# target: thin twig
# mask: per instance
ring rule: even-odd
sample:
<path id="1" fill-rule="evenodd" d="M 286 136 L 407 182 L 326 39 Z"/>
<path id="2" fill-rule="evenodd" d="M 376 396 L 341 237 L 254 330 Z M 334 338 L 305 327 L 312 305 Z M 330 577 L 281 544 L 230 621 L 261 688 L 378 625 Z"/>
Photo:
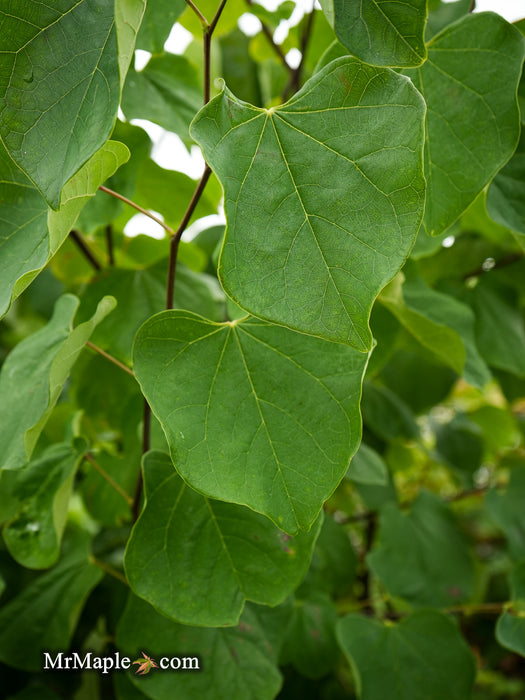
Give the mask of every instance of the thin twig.
<path id="1" fill-rule="evenodd" d="M 144 399 L 143 418 L 142 445 L 142 455 L 149 451 L 150 447 L 151 423 L 151 409 L 146 399 Z M 139 516 L 142 492 L 143 488 L 143 482 L 142 469 L 140 468 L 137 478 L 133 500 L 131 508 L 133 521 L 136 522 Z"/>
<path id="2" fill-rule="evenodd" d="M 78 248 L 94 269 L 98 272 L 102 270 L 102 266 L 88 246 L 85 242 L 80 233 L 75 230 L 71 230 L 69 235 Z"/>
<path id="3" fill-rule="evenodd" d="M 482 265 L 463 276 L 463 280 L 469 280 L 467 279 L 478 277 L 486 273 L 509 266 L 525 257 L 522 253 L 511 253 L 496 261 L 495 261 L 493 265 L 489 267 Z"/>
<path id="4" fill-rule="evenodd" d="M 173 235 L 174 233 L 173 229 L 157 217 L 150 212 L 126 197 L 102 185 L 99 189 L 116 198 L 122 201 L 148 217 L 157 223 L 166 230 L 169 235 Z"/>
<path id="5" fill-rule="evenodd" d="M 173 309 L 176 263 L 180 239 L 186 228 L 197 205 L 211 173 L 210 167 L 206 164 L 202 177 L 198 184 L 186 211 L 177 230 L 173 235 L 170 242 L 170 252 L 166 293 L 166 309 Z"/>
<path id="6" fill-rule="evenodd" d="M 133 503 L 133 500 L 129 494 L 108 474 L 92 456 L 89 452 L 84 455 L 84 459 L 89 462 L 110 485 L 126 500 L 127 504 L 131 507 Z"/>
<path id="7" fill-rule="evenodd" d="M 127 586 L 130 586 L 126 578 L 123 574 L 113 567 L 100 560 L 92 555 L 89 558 L 90 562 L 105 572 L 121 582 Z"/>
<path id="8" fill-rule="evenodd" d="M 273 50 L 280 59 L 287 70 L 292 71 L 294 70 L 287 64 L 286 57 L 280 46 L 275 42 L 273 37 L 273 33 L 270 27 L 260 20 L 262 30 L 268 41 Z M 253 0 L 246 0 L 247 5 L 251 7 L 254 4 Z"/>
<path id="9" fill-rule="evenodd" d="M 208 26 L 208 22 L 207 20 L 197 7 L 192 1 L 193 0 L 186 0 L 187 5 L 193 10 L 203 25 L 204 25 Z"/>
<path id="10" fill-rule="evenodd" d="M 106 246 L 107 248 L 108 262 L 109 266 L 114 266 L 115 262 L 114 255 L 114 250 L 113 239 L 112 226 L 108 224 L 105 229 Z"/>
<path id="11" fill-rule="evenodd" d="M 211 78 L 210 74 L 211 52 L 211 42 L 212 36 L 224 8 L 227 0 L 222 0 L 212 20 L 212 22 L 203 28 L 204 78 L 204 104 L 208 103 L 210 99 L 210 86 Z"/>
<path id="12" fill-rule="evenodd" d="M 133 370 L 105 351 L 90 341 L 86 341 L 86 345 L 106 359 L 133 377 L 135 376 Z"/>
<path id="13" fill-rule="evenodd" d="M 302 31 L 300 51 L 301 51 L 301 58 L 298 66 L 293 70 L 289 80 L 283 91 L 282 97 L 285 101 L 290 94 L 298 91 L 300 87 L 302 71 L 304 66 L 307 48 L 311 36 L 315 14 L 315 3 L 311 11 L 308 15 Z"/>

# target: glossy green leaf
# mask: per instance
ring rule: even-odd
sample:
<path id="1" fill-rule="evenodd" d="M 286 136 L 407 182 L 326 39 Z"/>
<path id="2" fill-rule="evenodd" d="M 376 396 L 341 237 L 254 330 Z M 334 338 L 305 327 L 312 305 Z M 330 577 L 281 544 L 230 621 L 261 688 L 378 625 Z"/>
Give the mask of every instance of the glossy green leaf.
<path id="1" fill-rule="evenodd" d="M 287 634 L 280 658 L 281 664 L 292 664 L 302 675 L 313 679 L 322 677 L 332 671 L 338 661 L 338 648 L 335 636 L 335 624 L 338 617 L 337 610 L 332 600 L 327 596 L 317 594 L 315 598 L 296 601 L 292 618 L 287 627 Z"/>
<path id="2" fill-rule="evenodd" d="M 379 544 L 367 558 L 367 563 L 375 575 L 379 577 L 392 596 L 401 597 L 415 606 L 447 606 L 469 599 L 472 593 L 474 580 L 473 563 L 465 537 L 460 531 L 450 510 L 435 496 L 423 490 L 411 507 L 409 514 L 405 515 L 394 505 L 388 505 L 381 512 L 380 521 Z"/>
<path id="3" fill-rule="evenodd" d="M 246 608 L 238 627 L 204 628 L 177 624 L 156 612 L 153 607 L 131 595 L 117 630 L 117 643 L 120 651 L 132 655 L 146 648 L 154 658 L 179 656 L 199 659 L 199 671 L 182 673 L 178 671 L 155 671 L 145 677 L 131 676 L 132 682 L 146 695 L 153 700 L 164 700 L 174 696 L 181 700 L 216 700 L 220 697 L 226 697 L 232 700 L 272 700 L 279 691 L 281 680 L 270 642 L 252 609 Z"/>
<path id="4" fill-rule="evenodd" d="M 32 0 L 7 0 L 0 11 L 3 50 L 0 54 L 0 138 L 13 159 L 35 185 L 52 208 L 59 209 L 61 188 L 77 171 L 108 139 L 116 116 L 119 99 L 119 76 L 114 4 L 99 0 L 63 0 L 52 5 L 38 5 Z M 75 35 L 74 42 L 64 39 Z"/>
<path id="5" fill-rule="evenodd" d="M 498 619 L 496 626 L 496 640 L 504 647 L 525 657 L 525 562 L 522 561 L 513 568 L 509 576 L 511 587 L 513 606 L 510 610 L 505 610 Z"/>
<path id="6" fill-rule="evenodd" d="M 225 211 L 228 225 L 218 272 L 226 292 L 243 308 L 262 318 L 333 341 L 347 343 L 363 351 L 370 350 L 373 339 L 367 322 L 375 296 L 400 268 L 416 236 L 422 215 L 424 184 L 421 155 L 423 136 L 424 102 L 407 80 L 388 70 L 373 68 L 349 57 L 335 61 L 313 77 L 287 104 L 268 110 L 258 109 L 236 99 L 226 88 L 197 114 L 190 132 L 203 148 L 204 154 L 225 188 Z"/>
<path id="7" fill-rule="evenodd" d="M 188 142 L 188 128 L 191 121 L 202 105 L 202 94 L 201 79 L 196 67 L 184 57 L 167 53 L 163 53 L 152 57 L 144 69 L 138 72 L 132 69 L 128 74 L 122 97 L 122 108 L 127 119 L 147 119 L 180 136 L 184 141 Z"/>
<path id="8" fill-rule="evenodd" d="M 495 177 L 488 191 L 487 198 L 487 210 L 491 218 L 501 225 L 525 235 L 525 206 L 523 192 L 523 183 L 525 179 L 525 136 L 522 131 L 521 138 L 515 153 L 505 167 Z"/>
<path id="9" fill-rule="evenodd" d="M 98 327 L 93 336 L 93 342 L 125 362 L 130 362 L 134 337 L 141 324 L 154 314 L 164 310 L 166 302 L 166 284 L 168 263 L 166 259 L 156 264 L 139 270 L 111 269 L 102 273 L 89 287 L 82 300 L 83 308 L 80 316 L 81 320 L 88 317 L 94 310 L 99 299 L 106 294 L 113 294 L 117 301 L 117 307 L 114 313 Z M 183 265 L 178 265 L 174 304 L 178 308 L 187 309 L 205 316 L 215 321 L 221 321 L 225 317 L 224 296 L 216 279 L 208 275 L 194 273 Z"/>
<path id="10" fill-rule="evenodd" d="M 523 505 L 525 494 L 525 467 L 521 466 L 515 468 L 511 471 L 509 484 L 504 491 L 490 490 L 486 496 L 485 500 L 488 513 L 505 535 L 508 542 L 509 552 L 515 560 L 525 559 L 525 512 Z"/>
<path id="11" fill-rule="evenodd" d="M 59 555 L 60 545 L 66 518 L 69 499 L 72 490 L 75 473 L 83 455 L 66 443 L 59 443 L 48 448 L 23 469 L 13 471 L 7 470 L 3 471 L 1 476 L 0 519 L 6 520 L 3 529 L 3 537 L 11 556 L 23 566 L 38 569 L 47 568 L 56 563 Z"/>
<path id="12" fill-rule="evenodd" d="M 427 193 L 424 224 L 430 234 L 437 235 L 447 229 L 471 203 L 512 155 L 519 137 L 519 114 L 516 95 L 524 54 L 524 42 L 518 32 L 498 15 L 491 13 L 471 14 L 445 29 L 430 42 L 428 49 L 428 59 L 421 68 L 407 71 L 427 103 L 425 158 L 425 174 L 427 181 Z"/>
<path id="13" fill-rule="evenodd" d="M 62 192 L 61 207 L 57 212 L 49 210 L 42 197 L 29 181 L 9 160 L 0 142 L 0 253 L 3 259 L 0 271 L 0 317 L 5 314 L 10 304 L 31 282 L 63 243 L 74 224 L 81 209 L 95 193 L 100 185 L 129 157 L 129 150 L 122 144 L 108 141 L 68 183 Z"/>
<path id="14" fill-rule="evenodd" d="M 136 48 L 155 53 L 159 53 L 163 50 L 164 44 L 168 37 L 175 22 L 187 7 L 185 0 L 155 0 L 155 2 L 148 1 L 137 39 Z"/>
<path id="15" fill-rule="evenodd" d="M 96 325 L 114 308 L 115 302 L 112 297 L 104 297 L 91 319 L 72 330 L 72 321 L 79 303 L 77 298 L 71 295 L 64 295 L 57 301 L 52 318 L 46 326 L 17 345 L 5 361 L 0 374 L 0 423 L 3 427 L 0 437 L 1 469 L 15 469 L 24 465 L 31 454 L 41 431 L 59 397 L 70 370 Z"/>
<path id="16" fill-rule="evenodd" d="M 359 700 L 376 700 L 383 697 L 392 700 L 465 700 L 471 696 L 475 675 L 475 664 L 473 656 L 452 619 L 436 611 L 420 611 L 394 625 L 386 624 L 357 615 L 349 615 L 339 621 L 336 629 L 339 642 L 350 662 L 357 684 Z"/>
<path id="17" fill-rule="evenodd" d="M 192 487 L 206 495 L 245 505 L 270 517 L 279 527 L 292 534 L 299 529 L 310 529 L 321 507 L 341 479 L 360 440 L 359 398 L 367 356 L 343 345 L 330 343 L 249 318 L 225 324 L 216 324 L 188 312 L 168 311 L 154 317 L 141 326 L 134 345 L 134 370 L 146 397 L 166 433 L 173 461 L 179 473 Z"/>
<path id="18" fill-rule="evenodd" d="M 346 475 L 346 478 L 353 482 L 376 485 L 385 485 L 388 481 L 388 471 L 385 463 L 379 454 L 374 450 L 362 442 L 358 450 L 352 459 L 351 463 Z"/>
<path id="19" fill-rule="evenodd" d="M 38 671 L 42 670 L 42 651 L 56 652 L 67 650 L 85 601 L 91 591 L 103 576 L 102 571 L 89 561 L 89 538 L 87 534 L 79 531 L 65 540 L 62 557 L 58 564 L 32 581 L 0 610 L 0 660 L 8 665 L 25 670 Z"/>
<path id="20" fill-rule="evenodd" d="M 165 615 L 182 623 L 209 626 L 233 625 L 238 622 L 246 600 L 274 606 L 280 603 L 295 589 L 306 572 L 322 522 L 321 517 L 310 531 L 292 538 L 277 528 L 266 518 L 242 506 L 211 500 L 191 490 L 177 474 L 168 455 L 151 451 L 144 459 L 145 508 L 134 529 L 126 551 L 125 568 L 132 590 Z"/>
<path id="21" fill-rule="evenodd" d="M 427 54 L 424 38 L 424 33 L 427 11 L 426 0 L 362 0 L 358 3 L 341 0 L 322 0 L 321 5 L 339 40 L 351 53 L 366 63 L 383 66 L 419 66 L 426 58 Z"/>

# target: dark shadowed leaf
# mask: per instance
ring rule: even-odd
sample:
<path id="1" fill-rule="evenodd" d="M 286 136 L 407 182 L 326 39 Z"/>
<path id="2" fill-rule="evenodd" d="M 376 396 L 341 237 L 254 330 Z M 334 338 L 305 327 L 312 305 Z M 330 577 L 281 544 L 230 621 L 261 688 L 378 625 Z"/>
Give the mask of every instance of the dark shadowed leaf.
<path id="1" fill-rule="evenodd" d="M 474 582 L 473 563 L 466 540 L 459 529 L 450 510 L 440 499 L 423 490 L 412 506 L 409 514 L 405 515 L 394 505 L 387 505 L 381 512 L 378 545 L 367 558 L 368 566 L 382 581 L 391 595 L 405 599 L 415 606 L 445 606 L 466 600 L 471 596 Z"/>
<path id="2" fill-rule="evenodd" d="M 246 609 L 237 627 L 215 628 L 204 628 L 177 624 L 156 612 L 150 605 L 131 595 L 117 630 L 117 644 L 121 652 L 132 655 L 145 648 L 153 658 L 180 656 L 199 660 L 199 672 L 155 671 L 142 679 L 134 675 L 130 678 L 144 694 L 153 700 L 163 700 L 175 696 L 180 700 L 217 700 L 220 696 L 234 700 L 272 700 L 279 691 L 281 679 L 268 638 L 256 615 L 250 608 Z"/>
<path id="3" fill-rule="evenodd" d="M 336 628 L 339 642 L 350 662 L 356 679 L 359 700 L 376 700 L 383 697 L 392 700 L 465 700 L 470 697 L 475 677 L 475 666 L 474 659 L 457 626 L 452 619 L 436 611 L 420 611 L 395 625 L 388 625 L 356 615 L 350 615 L 340 620 Z"/>

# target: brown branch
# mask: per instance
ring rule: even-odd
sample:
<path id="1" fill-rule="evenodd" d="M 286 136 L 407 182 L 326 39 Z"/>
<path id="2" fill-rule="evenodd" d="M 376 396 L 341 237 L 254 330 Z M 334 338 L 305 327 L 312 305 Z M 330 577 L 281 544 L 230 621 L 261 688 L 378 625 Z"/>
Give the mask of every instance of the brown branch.
<path id="1" fill-rule="evenodd" d="M 122 201 L 159 224 L 163 228 L 164 228 L 169 235 L 173 235 L 174 233 L 173 229 L 166 224 L 160 219 L 147 210 L 145 209 L 126 197 L 102 185 L 99 189 L 116 198 Z"/>
<path id="2" fill-rule="evenodd" d="M 301 54 L 301 58 L 298 66 L 293 70 L 289 80 L 282 93 L 283 100 L 287 99 L 289 95 L 298 91 L 300 87 L 302 71 L 304 66 L 305 58 L 308 45 L 311 36 L 315 14 L 315 4 L 308 15 L 302 31 L 300 48 Z"/>
<path id="3" fill-rule="evenodd" d="M 86 341 L 86 346 L 90 348 L 115 365 L 133 377 L 135 376 L 133 370 L 105 351 L 96 345 L 89 341 Z"/>
<path id="4" fill-rule="evenodd" d="M 208 22 L 207 20 L 197 7 L 192 1 L 193 0 L 186 0 L 187 5 L 192 9 L 199 19 L 200 20 L 202 24 L 208 26 Z"/>
<path id="5" fill-rule="evenodd" d="M 273 50 L 280 59 L 287 70 L 292 71 L 292 70 L 286 61 L 286 57 L 280 46 L 274 41 L 273 37 L 273 33 L 271 29 L 260 19 L 262 30 L 268 41 Z M 253 0 L 246 0 L 247 5 L 250 7 L 254 4 Z"/>
<path id="6" fill-rule="evenodd" d="M 126 501 L 129 507 L 131 507 L 133 500 L 125 490 L 104 470 L 92 456 L 89 452 L 84 455 L 84 459 L 90 463 L 95 469 Z"/>
<path id="7" fill-rule="evenodd" d="M 71 230 L 69 234 L 72 240 L 84 256 L 94 269 L 98 272 L 102 270 L 102 266 L 88 246 L 85 242 L 80 233 L 75 230 Z"/>
<path id="8" fill-rule="evenodd" d="M 170 250 L 167 285 L 166 296 L 166 309 L 172 309 L 173 307 L 177 254 L 180 240 L 191 218 L 203 192 L 211 173 L 210 167 L 206 164 L 205 169 L 185 213 L 177 230 L 173 235 L 170 242 Z"/>

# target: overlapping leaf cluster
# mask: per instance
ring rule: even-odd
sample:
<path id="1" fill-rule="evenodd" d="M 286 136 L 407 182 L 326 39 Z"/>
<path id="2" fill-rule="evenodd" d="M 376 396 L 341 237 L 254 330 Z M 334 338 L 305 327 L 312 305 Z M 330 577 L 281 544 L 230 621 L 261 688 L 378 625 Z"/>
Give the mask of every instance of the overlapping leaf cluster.
<path id="1" fill-rule="evenodd" d="M 44 6 L 31 0 L 7 0 L 0 8 L 0 404 L 0 669 L 8 698 L 266 699 L 299 697 L 424 700 L 522 698 L 525 648 L 525 315 L 525 191 L 522 66 L 525 49 L 523 21 L 513 26 L 494 13 L 471 13 L 470 0 L 324 1 L 276 44 L 273 31 L 295 8 L 285 1 L 275 11 L 237 0 L 198 0 L 195 7 L 163 0 L 64 0 Z M 71 650 L 151 659 L 147 674 L 43 676 L 42 653 Z M 198 145 L 212 173 L 198 185 L 161 151 L 135 119 L 146 120 L 178 136 L 188 149 Z M 127 224 L 138 209 L 163 222 L 164 238 L 130 237 Z M 160 672 L 156 658 L 186 654 L 200 658 L 201 673 Z M 163 48 L 176 20 L 194 37 L 177 56 Z M 192 240 L 177 241 L 187 224 L 223 210 L 227 224 L 200 224 Z M 261 30 L 249 38 L 236 25 L 246 9 L 259 18 Z M 135 47 L 152 53 L 144 69 L 131 67 Z M 300 66 L 291 69 L 285 55 L 293 47 L 301 52 Z"/>

